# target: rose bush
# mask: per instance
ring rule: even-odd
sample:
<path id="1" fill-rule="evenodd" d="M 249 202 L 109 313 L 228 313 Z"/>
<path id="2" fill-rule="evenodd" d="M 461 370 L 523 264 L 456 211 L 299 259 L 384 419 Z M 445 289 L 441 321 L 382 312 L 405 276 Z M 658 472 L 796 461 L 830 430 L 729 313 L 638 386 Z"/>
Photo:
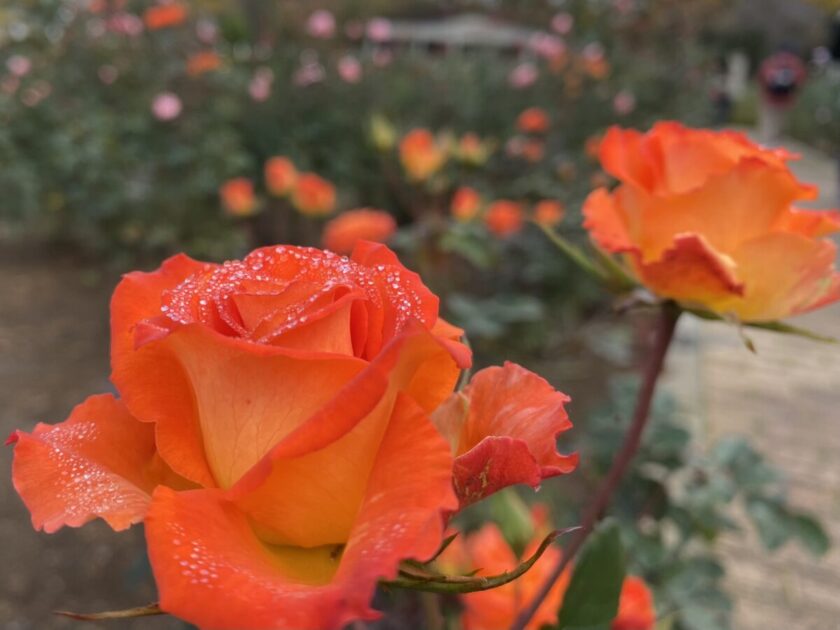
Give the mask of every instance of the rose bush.
<path id="1" fill-rule="evenodd" d="M 638 280 L 661 296 L 746 321 L 770 321 L 805 312 L 840 299 L 840 274 L 834 268 L 837 247 L 823 235 L 840 230 L 840 212 L 799 210 L 793 204 L 816 197 L 816 188 L 799 183 L 785 163 L 796 156 L 785 151 L 762 148 L 739 133 L 689 129 L 675 122 L 658 123 L 647 134 L 613 127 L 599 145 L 602 168 L 622 182 L 614 192 L 601 188 L 591 193 L 584 205 L 585 224 L 596 244 L 609 252 L 623 254 Z"/>
<path id="2" fill-rule="evenodd" d="M 511 483 L 537 483 L 544 477 L 571 471 L 576 459 L 556 454 L 555 434 L 570 427 L 563 405 L 568 400 L 540 378 L 512 364 L 478 373 L 472 387 L 451 397 L 461 370 L 471 365 L 470 351 L 460 341 L 461 331 L 438 317 L 438 299 L 383 245 L 362 242 L 350 258 L 315 249 L 279 246 L 256 250 L 243 259 L 218 265 L 198 262 L 182 255 L 169 259 L 154 273 L 129 273 L 116 288 L 111 305 L 112 379 L 121 396 L 95 395 L 77 407 L 63 424 L 15 432 L 14 485 L 31 512 L 34 527 L 50 532 L 100 517 L 118 531 L 142 520 L 162 609 L 204 628 L 338 628 L 353 620 L 377 617 L 369 605 L 377 580 L 394 577 L 403 558 L 429 558 L 441 544 L 446 518 L 463 504 Z M 445 430 L 450 445 L 430 420 L 431 413 Z M 469 404 L 466 415 L 453 412 L 456 404 Z"/>

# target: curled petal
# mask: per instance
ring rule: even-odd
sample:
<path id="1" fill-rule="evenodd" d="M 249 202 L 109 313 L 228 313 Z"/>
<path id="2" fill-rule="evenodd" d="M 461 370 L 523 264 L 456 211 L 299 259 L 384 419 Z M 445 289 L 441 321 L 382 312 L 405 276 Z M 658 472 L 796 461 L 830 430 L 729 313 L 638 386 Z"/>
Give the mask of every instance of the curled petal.
<path id="1" fill-rule="evenodd" d="M 734 296 L 743 295 L 744 288 L 735 275 L 733 261 L 715 252 L 701 235 L 694 234 L 684 234 L 676 237 L 671 248 L 664 253 L 661 259 L 647 264 L 640 261 L 638 255 L 633 256 L 635 270 L 642 282 L 659 295 L 681 301 L 715 305 L 720 304 Z"/>
<path id="2" fill-rule="evenodd" d="M 583 205 L 584 227 L 590 232 L 590 236 L 598 246 L 609 252 L 618 253 L 636 250 L 628 226 L 628 220 L 624 211 L 616 202 L 615 197 L 604 188 L 600 188 L 590 193 Z"/>
<path id="3" fill-rule="evenodd" d="M 442 510 L 455 509 L 451 485 L 451 456 L 443 440 L 419 408 L 406 398 L 401 399 L 382 439 L 378 455 L 369 476 L 366 493 L 346 545 L 327 545 L 309 548 L 265 544 L 254 532 L 246 515 L 216 489 L 177 493 L 164 488 L 157 490 L 146 524 L 149 553 L 161 597 L 161 608 L 207 630 L 231 628 L 302 628 L 337 629 L 356 619 L 373 619 L 379 615 L 369 605 L 378 579 L 395 577 L 400 560 L 411 557 L 428 558 L 441 543 L 443 532 Z"/>
<path id="4" fill-rule="evenodd" d="M 840 210 L 826 210 L 818 211 L 792 208 L 782 216 L 774 227 L 776 231 L 795 233 L 814 238 L 825 236 L 840 231 Z"/>
<path id="5" fill-rule="evenodd" d="M 543 479 L 572 471 L 577 465 L 577 455 L 562 455 L 556 451 L 556 436 L 572 427 L 563 405 L 571 400 L 537 375 L 513 363 L 507 363 L 502 367 L 492 367 L 478 372 L 463 391 L 455 394 L 433 414 L 433 421 L 449 442 L 455 455 L 454 483 L 462 508 L 506 486 L 522 483 L 537 487 Z"/>
<path id="6" fill-rule="evenodd" d="M 138 421 L 128 413 L 123 404 L 109 395 L 92 396 L 73 410 L 65 422 L 55 425 L 38 424 L 31 434 L 17 431 L 9 441 L 16 443 L 13 470 L 13 484 L 31 513 L 34 527 L 51 533 L 64 526 L 78 527 L 97 517 L 102 518 L 115 530 L 122 530 L 144 519 L 153 488 L 160 483 L 182 484 L 160 460 L 155 451 L 153 427 Z"/>
<path id="7" fill-rule="evenodd" d="M 162 297 L 163 292 L 176 286 L 191 275 L 211 268 L 213 265 L 196 261 L 183 254 L 179 254 L 164 261 L 160 268 L 152 272 L 133 272 L 125 275 L 115 289 L 111 302 L 111 352 L 112 364 L 118 363 L 125 354 L 134 350 L 136 342 L 136 327 L 138 323 L 161 315 Z"/>

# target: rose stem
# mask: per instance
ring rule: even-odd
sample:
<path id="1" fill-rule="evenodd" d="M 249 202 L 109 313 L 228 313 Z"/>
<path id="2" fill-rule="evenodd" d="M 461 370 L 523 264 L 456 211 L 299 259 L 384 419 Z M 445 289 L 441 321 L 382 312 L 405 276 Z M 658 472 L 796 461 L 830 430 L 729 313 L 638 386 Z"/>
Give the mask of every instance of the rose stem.
<path id="1" fill-rule="evenodd" d="M 666 354 L 672 340 L 680 312 L 677 306 L 671 303 L 664 303 L 661 308 L 656 327 L 654 345 L 645 370 L 641 387 L 639 391 L 632 420 L 621 447 L 606 477 L 602 480 L 594 499 L 585 512 L 580 528 L 565 550 L 560 560 L 529 605 L 519 615 L 510 630 L 523 630 L 547 596 L 553 586 L 582 546 L 607 508 L 616 489 L 640 446 L 641 438 L 650 414 L 650 410 L 657 381 L 662 371 Z"/>

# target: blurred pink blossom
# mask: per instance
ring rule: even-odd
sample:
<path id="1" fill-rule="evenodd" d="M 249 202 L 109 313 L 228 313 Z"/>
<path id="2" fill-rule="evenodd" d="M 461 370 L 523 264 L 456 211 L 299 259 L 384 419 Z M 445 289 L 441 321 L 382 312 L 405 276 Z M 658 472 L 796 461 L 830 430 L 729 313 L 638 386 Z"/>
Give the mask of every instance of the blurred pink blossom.
<path id="1" fill-rule="evenodd" d="M 520 89 L 525 88 L 533 84 L 538 79 L 538 70 L 534 63 L 525 61 L 519 64 L 510 72 L 508 79 L 510 85 L 515 88 Z"/>
<path id="2" fill-rule="evenodd" d="M 306 28 L 310 36 L 321 39 L 329 39 L 334 36 L 336 29 L 336 23 L 334 15 L 328 10 L 321 9 L 313 12 L 309 17 L 307 21 Z"/>
<path id="3" fill-rule="evenodd" d="M 112 15 L 107 19 L 106 28 L 112 32 L 122 35 L 133 37 L 139 36 L 144 31 L 144 25 L 143 21 L 139 16 L 126 12 L 119 12 Z"/>
<path id="4" fill-rule="evenodd" d="M 561 38 L 547 33 L 535 33 L 530 39 L 528 44 L 530 49 L 539 55 L 547 59 L 554 59 L 562 56 L 567 52 L 567 47 Z"/>
<path id="5" fill-rule="evenodd" d="M 622 90 L 616 94 L 613 100 L 613 110 L 619 115 L 626 115 L 632 112 L 636 106 L 636 99 L 633 93 L 626 90 Z"/>
<path id="6" fill-rule="evenodd" d="M 249 94 L 254 101 L 263 102 L 269 98 L 274 78 L 273 71 L 269 68 L 264 66 L 257 68 L 249 85 Z"/>
<path id="7" fill-rule="evenodd" d="M 338 62 L 338 73 L 342 80 L 348 83 L 357 83 L 361 80 L 362 74 L 362 67 L 360 62 L 355 56 L 347 54 L 341 57 Z"/>
<path id="8" fill-rule="evenodd" d="M 17 77 L 22 77 L 26 75 L 31 71 L 32 63 L 29 58 L 22 55 L 15 54 L 8 58 L 6 65 L 10 72 Z"/>
<path id="9" fill-rule="evenodd" d="M 584 47 L 581 53 L 584 58 L 590 60 L 597 60 L 602 58 L 606 55 L 603 46 L 598 42 L 591 42 Z"/>
<path id="10" fill-rule="evenodd" d="M 567 35 L 572 31 L 574 24 L 574 17 L 570 14 L 566 12 L 559 12 L 551 19 L 551 26 L 554 31 L 562 35 Z"/>
<path id="11" fill-rule="evenodd" d="M 633 9 L 635 4 L 635 0 L 613 0 L 613 6 L 619 13 L 623 14 L 627 14 Z"/>
<path id="12" fill-rule="evenodd" d="M 201 18 L 196 24 L 196 35 L 199 40 L 200 41 L 205 44 L 212 44 L 216 42 L 218 38 L 218 26 L 214 21 L 206 18 Z"/>
<path id="13" fill-rule="evenodd" d="M 112 65 L 101 65 L 97 72 L 99 78 L 102 83 L 109 86 L 115 82 L 119 75 L 118 69 Z"/>
<path id="14" fill-rule="evenodd" d="M 302 64 L 293 75 L 293 84 L 303 87 L 318 83 L 324 79 L 325 73 L 323 66 L 318 61 L 310 61 Z"/>
<path id="15" fill-rule="evenodd" d="M 21 98 L 22 102 L 27 106 L 34 107 L 49 95 L 52 90 L 52 86 L 45 81 L 41 80 L 35 82 L 32 86 L 25 90 Z"/>
<path id="16" fill-rule="evenodd" d="M 385 18 L 377 17 L 372 19 L 368 22 L 366 31 L 368 38 L 375 42 L 383 42 L 389 40 L 391 36 L 391 22 Z"/>
<path id="17" fill-rule="evenodd" d="M 169 121 L 178 117 L 182 110 L 182 103 L 179 97 L 175 94 L 171 92 L 163 92 L 155 96 L 152 105 L 152 113 L 158 120 L 165 121 Z"/>

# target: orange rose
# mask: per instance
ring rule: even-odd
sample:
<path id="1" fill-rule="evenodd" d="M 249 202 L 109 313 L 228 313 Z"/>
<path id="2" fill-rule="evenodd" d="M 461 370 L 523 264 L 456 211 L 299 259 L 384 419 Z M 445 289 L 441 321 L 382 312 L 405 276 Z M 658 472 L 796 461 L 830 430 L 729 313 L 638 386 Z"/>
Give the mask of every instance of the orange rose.
<path id="1" fill-rule="evenodd" d="M 213 51 L 202 51 L 189 57 L 186 68 L 189 75 L 195 77 L 217 69 L 221 66 L 222 61 L 218 54 Z"/>
<path id="2" fill-rule="evenodd" d="M 253 184 L 249 179 L 241 177 L 229 180 L 222 185 L 219 192 L 222 202 L 222 204 L 227 213 L 234 216 L 248 216 L 252 214 L 256 211 L 257 205 Z"/>
<path id="3" fill-rule="evenodd" d="M 550 126 L 550 120 L 548 115 L 542 108 L 536 107 L 531 107 L 521 112 L 517 119 L 517 127 L 520 132 L 528 134 L 543 134 L 547 132 Z"/>
<path id="4" fill-rule="evenodd" d="M 175 2 L 168 4 L 155 5 L 147 8 L 143 15 L 143 19 L 148 30 L 158 30 L 179 25 L 186 20 L 188 11 L 186 5 Z"/>
<path id="5" fill-rule="evenodd" d="M 485 215 L 485 223 L 488 229 L 499 237 L 508 237 L 520 231 L 524 223 L 522 207 L 518 203 L 508 200 L 499 200 L 491 203 Z"/>
<path id="6" fill-rule="evenodd" d="M 298 178 L 298 173 L 296 167 L 290 159 L 280 156 L 270 158 L 265 164 L 264 169 L 264 176 L 267 189 L 273 195 L 279 197 L 283 197 L 293 190 Z"/>
<path id="7" fill-rule="evenodd" d="M 328 249 L 341 254 L 348 254 L 352 252 L 357 242 L 361 240 L 376 242 L 386 242 L 393 234 L 397 228 L 396 220 L 386 211 L 364 208 L 345 212 L 326 224 L 323 235 L 323 246 Z"/>
<path id="8" fill-rule="evenodd" d="M 481 198 L 479 194 L 474 188 L 463 186 L 457 189 L 454 194 L 451 201 L 450 211 L 453 217 L 460 221 L 466 222 L 476 217 L 481 208 Z"/>
<path id="9" fill-rule="evenodd" d="M 474 533 L 456 538 L 436 562 L 449 573 L 467 574 L 479 569 L 477 576 L 496 575 L 514 569 L 526 558 L 532 555 L 549 531 L 546 506 L 538 504 L 532 510 L 534 536 L 519 559 L 503 536 L 497 525 L 490 522 Z M 499 588 L 461 595 L 464 608 L 461 619 L 464 630 L 497 630 L 510 627 L 522 611 L 532 600 L 560 559 L 562 551 L 555 547 L 549 547 L 528 572 L 518 579 Z M 656 620 L 653 598 L 645 582 L 639 577 L 626 577 L 622 586 L 617 615 L 611 625 L 611 630 L 653 630 Z M 546 625 L 555 625 L 572 573 L 571 567 L 562 574 L 525 628 L 527 630 L 537 630 Z"/>
<path id="10" fill-rule="evenodd" d="M 111 377 L 121 397 L 93 396 L 76 408 L 66 422 L 14 433 L 13 483 L 31 512 L 34 526 L 50 532 L 100 517 L 116 530 L 142 521 L 162 609 L 202 628 L 341 628 L 354 620 L 376 618 L 369 604 L 378 580 L 395 577 L 402 559 L 431 557 L 442 541 L 444 518 L 459 505 L 453 489 L 453 449 L 428 418 L 451 394 L 462 368 L 470 365 L 470 351 L 458 341 L 462 332 L 438 317 L 438 299 L 382 245 L 361 242 L 350 258 L 315 249 L 284 246 L 257 249 L 242 260 L 211 265 L 178 255 L 152 273 L 130 273 L 119 283 L 111 302 Z M 533 423 L 530 386 L 518 400 L 510 387 L 496 409 L 491 398 L 480 401 L 478 384 L 472 395 L 476 405 L 461 429 L 498 458 L 503 440 L 528 446 Z M 558 421 L 562 394 L 536 392 Z M 478 462 L 488 482 L 498 486 L 490 461 Z M 458 477 L 458 484 L 474 488 L 480 480 Z M 529 449 L 546 448 L 554 436 L 548 435 Z"/>
<path id="11" fill-rule="evenodd" d="M 553 200 L 541 200 L 536 205 L 534 209 L 534 220 L 541 225 L 549 227 L 553 227 L 557 225 L 563 220 L 565 213 L 564 207 L 560 202 Z"/>
<path id="12" fill-rule="evenodd" d="M 524 483 L 537 488 L 544 479 L 571 472 L 577 467 L 578 454 L 562 455 L 556 451 L 558 435 L 573 427 L 563 406 L 571 399 L 556 390 L 544 379 L 516 364 L 507 362 L 503 367 L 489 367 L 475 374 L 467 387 L 451 396 L 432 416 L 432 420 L 450 444 L 455 456 L 453 480 L 462 507 L 475 502 L 507 486 Z M 529 400 L 528 407 L 518 407 L 521 400 Z"/>
<path id="13" fill-rule="evenodd" d="M 336 192 L 333 184 L 317 175 L 312 173 L 304 173 L 299 175 L 292 191 L 292 202 L 296 209 L 303 214 L 311 216 L 323 216 L 334 212 L 336 201 Z"/>
<path id="14" fill-rule="evenodd" d="M 840 299 L 840 275 L 834 268 L 836 246 L 823 236 L 840 229 L 840 213 L 833 211 L 810 211 L 793 208 L 794 202 L 815 197 L 815 189 L 798 182 L 785 163 L 794 156 L 784 151 L 765 149 L 750 142 L 743 134 L 689 129 L 675 123 L 659 123 L 647 134 L 614 128 L 605 136 L 600 152 L 603 168 L 623 183 L 612 193 L 602 188 L 591 193 L 584 206 L 585 224 L 596 244 L 609 252 L 622 253 L 638 279 L 656 294 L 744 321 L 770 321 L 805 312 Z"/>
<path id="15" fill-rule="evenodd" d="M 447 158 L 446 150 L 440 145 L 430 131 L 423 129 L 414 129 L 405 135 L 399 146 L 400 159 L 404 169 L 410 179 L 416 181 L 424 181 L 441 169 Z"/>

